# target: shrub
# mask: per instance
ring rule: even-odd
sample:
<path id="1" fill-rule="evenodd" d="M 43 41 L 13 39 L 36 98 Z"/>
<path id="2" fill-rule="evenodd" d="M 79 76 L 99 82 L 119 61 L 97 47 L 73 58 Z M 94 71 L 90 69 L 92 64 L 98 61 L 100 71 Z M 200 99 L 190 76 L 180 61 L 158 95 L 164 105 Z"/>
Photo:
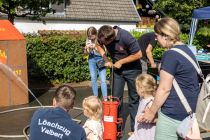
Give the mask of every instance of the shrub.
<path id="1" fill-rule="evenodd" d="M 29 70 L 29 77 L 33 78 L 40 77 L 46 77 L 48 80 L 59 83 L 70 82 L 78 82 L 90 79 L 87 61 L 87 58 L 83 57 L 83 47 L 85 44 L 85 39 L 83 38 L 78 39 L 72 38 L 67 37 L 69 36 L 52 36 L 48 37 L 30 36 L 26 36 L 28 42 L 27 45 L 28 68 Z"/>

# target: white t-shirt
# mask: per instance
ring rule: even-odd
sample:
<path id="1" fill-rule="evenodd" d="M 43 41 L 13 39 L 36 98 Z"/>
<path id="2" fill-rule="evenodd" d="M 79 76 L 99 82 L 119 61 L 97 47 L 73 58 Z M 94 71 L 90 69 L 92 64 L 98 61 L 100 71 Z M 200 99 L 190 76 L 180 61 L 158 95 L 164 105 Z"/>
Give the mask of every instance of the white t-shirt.
<path id="1" fill-rule="evenodd" d="M 102 140 L 103 138 L 103 133 L 104 129 L 103 125 L 101 121 L 97 121 L 89 119 L 85 122 L 85 123 L 83 127 L 85 130 L 87 136 L 87 140 Z"/>

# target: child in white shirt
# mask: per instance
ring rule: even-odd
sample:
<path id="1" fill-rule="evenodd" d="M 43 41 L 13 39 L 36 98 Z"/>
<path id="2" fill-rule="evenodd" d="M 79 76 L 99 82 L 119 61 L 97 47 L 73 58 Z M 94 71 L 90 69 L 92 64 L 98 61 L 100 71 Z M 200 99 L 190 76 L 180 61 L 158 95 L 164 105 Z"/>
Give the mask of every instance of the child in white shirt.
<path id="1" fill-rule="evenodd" d="M 89 96 L 83 100 L 83 104 L 84 114 L 88 118 L 83 127 L 85 130 L 87 138 L 87 140 L 102 140 L 103 138 L 103 132 L 104 130 L 102 122 L 102 104 L 99 98 L 95 96 Z"/>
<path id="2" fill-rule="evenodd" d="M 145 109 L 149 109 L 151 106 L 154 99 L 154 95 L 156 91 L 156 87 L 157 87 L 155 79 L 150 75 L 148 74 L 140 74 L 136 79 L 136 86 L 137 92 L 140 97 L 140 101 L 136 117 L 135 116 L 135 121 L 134 132 L 128 140 L 154 140 L 156 124 L 156 119 L 151 123 L 142 123 L 138 121 L 141 116 L 144 113 Z"/>

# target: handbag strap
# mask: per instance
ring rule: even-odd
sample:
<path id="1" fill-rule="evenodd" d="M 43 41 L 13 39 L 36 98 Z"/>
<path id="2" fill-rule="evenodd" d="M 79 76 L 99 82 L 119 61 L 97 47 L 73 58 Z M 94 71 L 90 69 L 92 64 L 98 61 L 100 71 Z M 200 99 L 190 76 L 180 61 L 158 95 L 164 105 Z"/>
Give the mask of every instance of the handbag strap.
<path id="1" fill-rule="evenodd" d="M 188 114 L 191 114 L 192 112 L 192 110 L 188 102 L 180 88 L 176 80 L 174 78 L 173 83 L 173 85 L 175 89 L 180 100 Z"/>
<path id="2" fill-rule="evenodd" d="M 199 74 L 203 81 L 204 81 L 204 76 L 201 69 L 199 64 L 197 60 L 196 61 L 196 62 L 186 53 L 180 49 L 176 48 L 171 48 L 170 50 L 176 51 L 177 52 L 184 56 L 187 60 L 189 60 L 196 70 L 198 74 Z"/>
<path id="3" fill-rule="evenodd" d="M 176 80 L 174 78 L 173 83 L 173 85 L 176 91 L 178 96 L 180 99 L 180 100 L 188 114 L 192 114 L 192 110 L 189 104 L 182 91 L 181 90 L 181 89 L 178 84 Z M 200 67 L 197 61 L 195 62 L 190 56 L 180 49 L 176 48 L 171 48 L 173 49 L 169 49 L 175 51 L 179 53 L 184 56 L 187 60 L 189 60 L 196 70 L 197 72 L 201 77 L 203 80 L 203 75 Z"/>

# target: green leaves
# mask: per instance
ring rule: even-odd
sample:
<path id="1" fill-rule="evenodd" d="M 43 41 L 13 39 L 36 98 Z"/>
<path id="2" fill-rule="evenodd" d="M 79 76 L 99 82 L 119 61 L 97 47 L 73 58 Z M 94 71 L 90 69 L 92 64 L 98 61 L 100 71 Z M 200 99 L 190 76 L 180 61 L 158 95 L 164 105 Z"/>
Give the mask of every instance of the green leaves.
<path id="1" fill-rule="evenodd" d="M 4 1 L 5 0 L 0 0 L 0 7 L 2 7 L 2 5 Z"/>
<path id="2" fill-rule="evenodd" d="M 132 36 L 136 38 L 138 40 L 140 37 L 142 35 L 147 32 L 141 32 L 133 30 L 134 31 L 131 31 Z"/>
<path id="3" fill-rule="evenodd" d="M 189 31 L 191 21 L 192 13 L 193 9 L 195 9 L 201 7 L 206 6 L 210 3 L 203 0 L 181 0 L 177 1 L 171 0 L 158 0 L 155 4 L 153 8 L 157 10 L 160 9 L 170 17 L 175 18 L 179 23 L 183 32 L 188 33 Z"/>
<path id="4" fill-rule="evenodd" d="M 28 16 L 31 20 L 41 20 L 44 22 L 45 22 L 43 18 L 44 17 L 45 17 L 47 13 L 50 13 L 54 11 L 49 5 L 52 4 L 59 4 L 63 3 L 63 0 L 0 0 L 0 8 L 2 13 L 8 14 L 8 17 L 13 24 L 15 16 L 16 17 L 24 17 Z"/>
<path id="5" fill-rule="evenodd" d="M 78 82 L 90 79 L 87 59 L 83 59 L 83 46 L 85 46 L 85 39 L 76 39 L 70 38 L 66 36 L 54 36 L 42 38 L 37 36 L 35 37 L 26 36 L 28 42 L 27 47 L 27 52 L 29 75 L 30 78 L 42 77 L 46 77 L 49 80 L 53 82 L 59 83 L 72 82 Z"/>

